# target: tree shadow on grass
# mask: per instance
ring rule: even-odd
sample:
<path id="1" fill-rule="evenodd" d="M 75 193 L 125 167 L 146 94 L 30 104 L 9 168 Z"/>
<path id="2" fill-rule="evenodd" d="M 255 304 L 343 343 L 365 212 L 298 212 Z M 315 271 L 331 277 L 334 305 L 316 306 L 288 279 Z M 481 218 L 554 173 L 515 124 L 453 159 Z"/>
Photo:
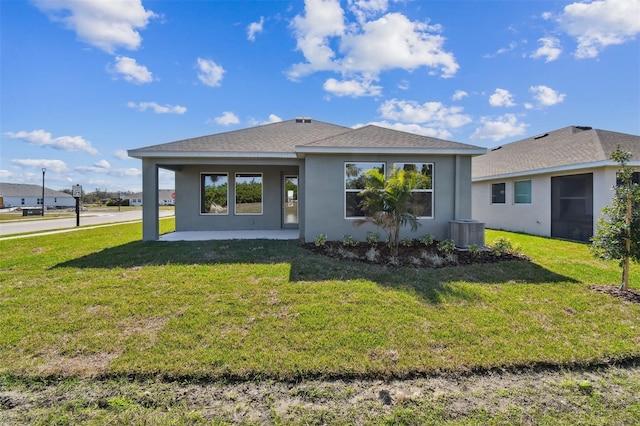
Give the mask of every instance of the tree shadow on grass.
<path id="1" fill-rule="evenodd" d="M 310 252 L 295 241 L 273 240 L 230 240 L 226 241 L 168 242 L 146 242 L 138 241 L 109 248 L 58 264 L 53 268 L 127 268 L 163 265 L 276 264 L 290 264 L 289 282 L 304 284 L 308 282 L 365 280 L 374 282 L 381 286 L 408 292 L 419 296 L 430 303 L 438 303 L 445 298 L 456 298 L 471 300 L 478 298 L 475 292 L 467 286 L 454 285 L 459 282 L 493 285 L 498 284 L 526 284 L 579 283 L 575 279 L 555 273 L 528 260 L 506 261 L 484 264 L 431 268 L 395 267 L 371 264 L 359 261 L 337 259 Z"/>

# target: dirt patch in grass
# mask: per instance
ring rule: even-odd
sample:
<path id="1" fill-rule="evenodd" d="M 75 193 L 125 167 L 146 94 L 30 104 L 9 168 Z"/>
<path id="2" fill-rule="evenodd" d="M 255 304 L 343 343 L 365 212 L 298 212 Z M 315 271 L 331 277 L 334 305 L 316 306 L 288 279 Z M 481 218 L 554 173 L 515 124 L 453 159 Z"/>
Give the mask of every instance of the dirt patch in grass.
<path id="1" fill-rule="evenodd" d="M 609 295 L 618 298 L 627 302 L 633 303 L 640 304 L 640 291 L 633 289 L 622 289 L 618 286 L 608 285 L 597 285 L 589 287 L 591 290 Z"/>
<path id="2" fill-rule="evenodd" d="M 403 267 L 430 267 L 435 268 L 459 265 L 465 265 L 484 264 L 516 260 L 528 260 L 528 258 L 517 251 L 496 253 L 487 249 L 474 250 L 458 249 L 448 252 L 439 249 L 437 241 L 426 246 L 418 241 L 414 240 L 406 245 L 399 245 L 398 256 L 392 256 L 389 248 L 386 244 L 380 243 L 372 244 L 360 242 L 350 246 L 338 241 L 327 241 L 324 245 L 318 246 L 314 243 L 304 243 L 303 247 L 312 252 L 333 258 L 360 261 L 372 264 Z"/>
<path id="3" fill-rule="evenodd" d="M 305 381 L 294 383 L 263 381 L 230 383 L 214 382 L 196 383 L 128 380 L 124 378 L 103 381 L 93 380 L 75 380 L 45 383 L 12 383 L 7 386 L 0 383 L 0 424 L 27 424 L 52 421 L 61 416 L 69 423 L 88 422 L 99 424 L 103 420 L 119 424 L 134 423 L 174 424 L 177 419 L 189 419 L 189 424 L 390 424 L 487 423 L 490 418 L 497 424 L 541 424 L 563 419 L 562 424 L 636 424 L 638 414 L 632 407 L 639 405 L 640 367 L 633 365 L 625 367 L 605 367 L 587 370 L 500 372 L 465 375 L 447 375 L 403 380 Z"/>

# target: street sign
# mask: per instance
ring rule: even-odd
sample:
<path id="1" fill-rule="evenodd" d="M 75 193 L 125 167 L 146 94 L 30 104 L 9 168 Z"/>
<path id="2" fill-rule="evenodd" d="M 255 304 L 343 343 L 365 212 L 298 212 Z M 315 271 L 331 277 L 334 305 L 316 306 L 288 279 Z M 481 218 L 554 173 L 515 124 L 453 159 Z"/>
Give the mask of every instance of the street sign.
<path id="1" fill-rule="evenodd" d="M 74 185 L 72 188 L 72 196 L 75 198 L 80 198 L 82 195 L 82 189 L 81 185 Z"/>

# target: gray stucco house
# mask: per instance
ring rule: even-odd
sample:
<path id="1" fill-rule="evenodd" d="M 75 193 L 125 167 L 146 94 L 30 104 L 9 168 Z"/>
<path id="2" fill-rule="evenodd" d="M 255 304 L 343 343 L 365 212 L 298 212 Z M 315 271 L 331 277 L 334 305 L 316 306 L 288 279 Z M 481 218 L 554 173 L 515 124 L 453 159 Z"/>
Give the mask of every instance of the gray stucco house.
<path id="1" fill-rule="evenodd" d="M 612 199 L 618 165 L 609 158 L 619 145 L 623 150 L 632 153 L 630 166 L 640 169 L 640 136 L 577 126 L 564 128 L 492 148 L 484 155 L 474 157 L 472 162 L 473 176 L 473 212 L 476 219 L 485 223 L 486 227 L 587 242 L 593 235 L 601 211 Z M 634 178 L 637 182 L 640 173 L 635 173 Z"/>
<path id="2" fill-rule="evenodd" d="M 404 230 L 407 236 L 416 238 L 428 231 L 437 238 L 448 238 L 450 221 L 457 219 L 471 219 L 471 157 L 487 152 L 484 148 L 417 135 L 370 125 L 356 129 L 303 118 L 130 150 L 128 155 L 142 160 L 143 178 L 143 240 L 158 240 L 158 171 L 161 167 L 175 172 L 176 214 L 176 232 L 198 231 L 299 229 L 299 239 L 308 242 L 325 232 L 330 240 L 341 240 L 345 234 L 364 241 L 366 232 L 377 228 L 364 226 L 354 227 L 355 220 L 363 216 L 358 199 L 362 174 L 368 169 L 377 168 L 387 173 L 394 167 L 415 167 L 427 175 L 431 184 L 415 191 L 414 202 L 421 212 L 419 234 Z"/>

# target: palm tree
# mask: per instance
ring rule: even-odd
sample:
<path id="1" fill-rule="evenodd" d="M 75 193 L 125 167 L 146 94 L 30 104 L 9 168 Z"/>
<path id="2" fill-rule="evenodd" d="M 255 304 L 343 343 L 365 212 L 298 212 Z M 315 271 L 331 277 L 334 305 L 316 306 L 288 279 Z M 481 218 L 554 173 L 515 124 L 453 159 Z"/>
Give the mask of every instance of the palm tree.
<path id="1" fill-rule="evenodd" d="M 419 225 L 417 218 L 411 209 L 409 202 L 413 189 L 420 187 L 426 177 L 415 170 L 393 169 L 391 174 L 386 180 L 383 173 L 375 168 L 365 172 L 365 189 L 358 194 L 362 197 L 361 205 L 367 216 L 363 219 L 358 220 L 355 224 L 359 226 L 365 223 L 372 223 L 381 228 L 387 233 L 387 243 L 391 251 L 392 256 L 397 256 L 400 239 L 400 229 L 408 224 L 413 232 Z"/>

